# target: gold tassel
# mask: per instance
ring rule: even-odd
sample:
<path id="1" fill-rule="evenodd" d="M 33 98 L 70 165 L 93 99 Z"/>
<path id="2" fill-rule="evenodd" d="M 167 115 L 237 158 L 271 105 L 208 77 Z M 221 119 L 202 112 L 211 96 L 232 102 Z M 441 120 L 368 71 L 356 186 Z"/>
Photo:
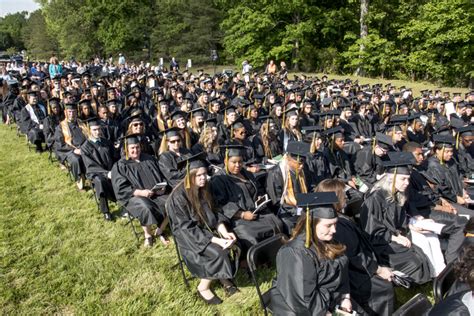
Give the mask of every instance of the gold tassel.
<path id="1" fill-rule="evenodd" d="M 295 175 L 297 180 L 299 179 L 299 169 L 298 167 L 295 171 Z M 298 154 L 297 158 L 297 162 L 299 167 L 300 161 L 300 157 Z"/>
<path id="2" fill-rule="evenodd" d="M 306 206 L 306 232 L 305 247 L 308 248 L 311 246 L 311 234 L 312 236 L 311 227 L 311 223 L 309 206 Z"/>
<path id="3" fill-rule="evenodd" d="M 125 157 L 127 161 L 129 158 L 127 145 L 127 141 L 128 140 L 124 139 L 124 147 Z"/>
<path id="4" fill-rule="evenodd" d="M 395 114 L 398 115 L 399 113 L 399 106 L 400 105 L 396 104 L 396 110 Z"/>
<path id="5" fill-rule="evenodd" d="M 314 154 L 316 150 L 315 139 L 316 141 L 316 133 L 313 133 L 313 135 L 310 149 L 310 153 Z"/>
<path id="6" fill-rule="evenodd" d="M 376 153 L 375 152 L 376 141 L 376 137 L 373 137 L 372 144 L 372 154 Z"/>
<path id="7" fill-rule="evenodd" d="M 225 158 L 225 169 L 227 175 L 229 173 L 228 166 L 229 155 L 229 151 L 226 147 Z"/>
<path id="8" fill-rule="evenodd" d="M 186 173 L 185 184 L 185 188 L 189 190 L 191 188 L 190 173 L 190 165 L 188 160 L 186 167 Z"/>
<path id="9" fill-rule="evenodd" d="M 442 151 L 441 150 L 440 164 L 443 165 L 444 165 L 444 156 L 445 148 L 445 144 L 443 144 Z"/>
<path id="10" fill-rule="evenodd" d="M 459 144 L 460 134 L 459 131 L 456 135 L 456 142 L 455 146 L 456 145 L 455 147 L 457 151 L 459 148 Z"/>

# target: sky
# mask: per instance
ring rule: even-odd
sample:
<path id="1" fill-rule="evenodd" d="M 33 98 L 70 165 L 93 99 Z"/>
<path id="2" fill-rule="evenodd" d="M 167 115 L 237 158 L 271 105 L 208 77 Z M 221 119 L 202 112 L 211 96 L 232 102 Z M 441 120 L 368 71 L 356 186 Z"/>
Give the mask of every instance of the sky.
<path id="1" fill-rule="evenodd" d="M 32 12 L 39 8 L 39 5 L 33 0 L 0 0 L 0 17 L 4 17 L 6 15 L 10 13 L 14 13 L 24 11 Z"/>

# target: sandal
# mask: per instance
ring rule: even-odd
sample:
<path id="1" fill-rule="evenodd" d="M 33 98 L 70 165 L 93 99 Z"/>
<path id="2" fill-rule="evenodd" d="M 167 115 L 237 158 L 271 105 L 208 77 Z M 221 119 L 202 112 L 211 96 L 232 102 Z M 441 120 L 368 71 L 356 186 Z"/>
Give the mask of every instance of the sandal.
<path id="1" fill-rule="evenodd" d="M 146 238 L 145 237 L 144 247 L 149 248 L 151 248 L 152 247 L 154 243 L 154 239 L 153 236 L 151 236 Z"/>
<path id="2" fill-rule="evenodd" d="M 159 238 L 160 242 L 165 246 L 168 246 L 170 243 L 170 241 L 166 239 L 163 235 L 163 234 L 162 230 L 158 227 L 155 232 L 155 237 Z"/>
<path id="3" fill-rule="evenodd" d="M 211 299 L 207 299 L 200 293 L 202 292 L 198 290 L 197 292 L 200 298 L 209 305 L 218 305 L 222 303 L 222 300 L 212 291 L 211 291 L 214 295 Z"/>

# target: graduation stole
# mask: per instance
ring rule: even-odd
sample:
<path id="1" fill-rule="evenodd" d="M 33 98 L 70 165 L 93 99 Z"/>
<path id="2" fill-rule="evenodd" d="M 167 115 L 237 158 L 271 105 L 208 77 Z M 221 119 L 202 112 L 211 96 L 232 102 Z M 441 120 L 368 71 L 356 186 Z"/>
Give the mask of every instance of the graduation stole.
<path id="1" fill-rule="evenodd" d="M 76 148 L 75 147 L 72 143 L 72 136 L 68 123 L 67 119 L 65 119 L 59 123 L 63 134 L 65 143 L 72 147 Z"/>
<path id="2" fill-rule="evenodd" d="M 294 191 L 293 186 L 293 181 L 291 175 L 290 169 L 288 167 L 287 178 L 287 188 L 285 198 L 284 200 L 286 204 L 288 204 L 292 206 L 296 206 L 296 200 Z M 295 176 L 296 180 L 299 184 L 301 192 L 302 193 L 307 193 L 307 187 L 306 185 L 304 172 L 302 170 L 301 172 L 295 171 Z M 299 157 L 298 160 L 299 162 Z"/>

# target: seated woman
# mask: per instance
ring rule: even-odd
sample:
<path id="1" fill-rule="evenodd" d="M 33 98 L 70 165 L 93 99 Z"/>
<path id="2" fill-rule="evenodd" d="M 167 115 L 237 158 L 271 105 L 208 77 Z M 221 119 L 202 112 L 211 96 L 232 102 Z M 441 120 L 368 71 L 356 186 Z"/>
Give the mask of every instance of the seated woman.
<path id="1" fill-rule="evenodd" d="M 288 108 L 283 114 L 284 118 L 283 121 L 283 125 L 281 130 L 279 134 L 279 139 L 281 143 L 284 151 L 286 150 L 288 143 L 292 141 L 302 141 L 302 135 L 300 131 L 298 111 L 297 107 L 294 103 L 290 103 Z"/>
<path id="2" fill-rule="evenodd" d="M 353 219 L 344 214 L 344 208 L 346 204 L 345 184 L 341 180 L 333 179 L 327 179 L 320 182 L 316 188 L 316 192 L 335 192 L 338 198 L 338 202 L 334 206 L 338 214 L 338 220 L 336 224 L 336 232 L 334 236 L 334 240 L 346 246 L 346 251 L 345 253 L 349 260 L 350 290 L 351 298 L 356 301 L 367 314 L 372 315 L 392 315 L 394 308 L 394 290 L 391 282 L 393 273 L 390 268 L 379 265 L 376 254 L 371 245 L 364 236 L 363 232 Z"/>
<path id="3" fill-rule="evenodd" d="M 203 153 L 199 153 L 182 161 L 189 172 L 186 176 L 174 189 L 167 200 L 166 207 L 170 220 L 172 232 L 181 254 L 190 272 L 202 280 L 198 286 L 198 294 L 207 304 L 219 304 L 223 301 L 210 289 L 212 280 L 219 279 L 224 286 L 226 293 L 230 295 L 238 291 L 232 281 L 237 271 L 238 265 L 238 248 L 233 246 L 236 241 L 236 236 L 226 226 L 228 222 L 225 216 L 215 210 L 207 179 L 208 165 L 203 159 Z"/>
<path id="4" fill-rule="evenodd" d="M 154 190 L 155 185 L 163 182 L 164 180 L 161 175 L 156 158 L 141 152 L 139 135 L 130 135 L 125 137 L 124 141 L 125 151 L 125 156 L 114 165 L 111 172 L 111 178 L 113 187 L 116 197 L 119 202 L 131 215 L 139 220 L 145 235 L 145 247 L 151 247 L 154 242 L 154 237 L 159 237 L 162 243 L 166 245 L 169 243 L 162 235 L 163 230 L 167 224 L 167 220 L 165 212 L 165 203 L 166 201 L 165 190 Z M 160 225 L 154 233 L 151 232 L 151 225 Z"/>
<path id="5" fill-rule="evenodd" d="M 413 164 L 413 154 L 401 152 L 396 157 L 385 162 L 386 170 L 385 176 L 375 183 L 370 193 L 363 202 L 360 215 L 361 226 L 369 236 L 370 241 L 381 265 L 389 266 L 394 270 L 400 271 L 412 279 L 416 284 L 422 284 L 430 281 L 432 272 L 427 258 L 421 249 L 411 243 L 410 239 L 406 237 L 408 232 L 406 210 L 406 190 L 408 186 L 411 171 L 409 167 Z"/>
<path id="6" fill-rule="evenodd" d="M 304 134 L 305 142 L 309 143 L 310 145 L 309 153 L 306 156 L 306 162 L 310 173 L 308 174 L 312 176 L 312 183 L 317 184 L 323 180 L 330 177 L 329 170 L 329 163 L 326 157 L 324 156 L 323 151 L 324 136 L 323 135 L 321 126 L 304 126 L 302 128 L 305 133 Z"/>
<path id="7" fill-rule="evenodd" d="M 272 159 L 277 156 L 282 154 L 282 149 L 280 143 L 278 139 L 278 132 L 274 120 L 270 115 L 259 117 L 259 120 L 262 122 L 259 133 L 253 137 L 252 146 L 255 151 L 255 158 L 256 162 L 261 162 L 266 163 L 268 159 Z"/>
<path id="8" fill-rule="evenodd" d="M 306 156 L 309 151 L 309 144 L 301 142 L 290 142 L 287 147 L 286 154 L 277 166 L 268 171 L 266 191 L 271 200 L 273 212 L 277 214 L 284 224 L 285 231 L 289 236 L 300 215 L 296 203 L 296 194 L 301 193 L 308 193 L 311 185 L 309 172 L 305 164 Z"/>
<path id="9" fill-rule="evenodd" d="M 178 164 L 178 160 L 182 159 L 183 155 L 191 153 L 190 151 L 183 147 L 182 136 L 181 138 L 180 128 L 173 127 L 164 131 L 159 151 L 159 166 L 162 173 L 167 182 L 171 187 L 175 187 L 185 176 L 185 169 L 179 168 Z"/>
<path id="10" fill-rule="evenodd" d="M 139 134 L 137 135 L 141 135 L 140 140 L 141 144 L 142 152 L 151 155 L 155 155 L 154 146 L 152 140 L 152 135 L 146 129 L 146 124 L 143 118 L 142 111 L 138 110 L 139 111 L 133 111 L 131 116 L 125 119 L 126 129 L 125 136 Z M 121 154 L 122 158 L 125 154 L 122 149 Z M 122 143 L 120 148 L 124 148 Z"/>
<path id="11" fill-rule="evenodd" d="M 206 120 L 204 127 L 199 138 L 199 142 L 192 147 L 192 152 L 196 154 L 196 153 L 203 152 L 206 154 L 206 160 L 212 165 L 221 168 L 223 167 L 223 160 L 218 142 L 217 121 L 215 118 Z"/>
<path id="12" fill-rule="evenodd" d="M 256 208 L 255 203 L 260 195 L 264 192 L 258 188 L 254 175 L 243 168 L 243 147 L 236 145 L 225 145 L 225 170 L 221 170 L 212 177 L 211 182 L 211 188 L 216 203 L 223 214 L 229 221 L 233 230 L 242 244 L 245 250 L 258 242 L 281 232 L 281 221 L 265 207 L 254 214 Z"/>
<path id="13" fill-rule="evenodd" d="M 46 148 L 51 149 L 54 147 L 54 134 L 57 127 L 64 118 L 64 113 L 61 107 L 60 100 L 57 98 L 51 98 L 48 102 L 48 116 L 44 119 L 43 124 L 43 131 L 45 138 Z"/>
<path id="14" fill-rule="evenodd" d="M 345 246 L 333 242 L 333 236 L 336 231 L 337 214 L 333 206 L 339 200 L 334 192 L 298 194 L 297 206 L 303 208 L 304 212 L 297 224 L 289 242 L 280 249 L 276 257 L 277 277 L 270 292 L 271 301 L 269 307 L 274 315 L 324 315 L 335 310 L 336 305 L 348 312 L 352 312 L 352 305 L 349 292 L 349 283 L 347 270 L 348 260 L 344 254 Z"/>

